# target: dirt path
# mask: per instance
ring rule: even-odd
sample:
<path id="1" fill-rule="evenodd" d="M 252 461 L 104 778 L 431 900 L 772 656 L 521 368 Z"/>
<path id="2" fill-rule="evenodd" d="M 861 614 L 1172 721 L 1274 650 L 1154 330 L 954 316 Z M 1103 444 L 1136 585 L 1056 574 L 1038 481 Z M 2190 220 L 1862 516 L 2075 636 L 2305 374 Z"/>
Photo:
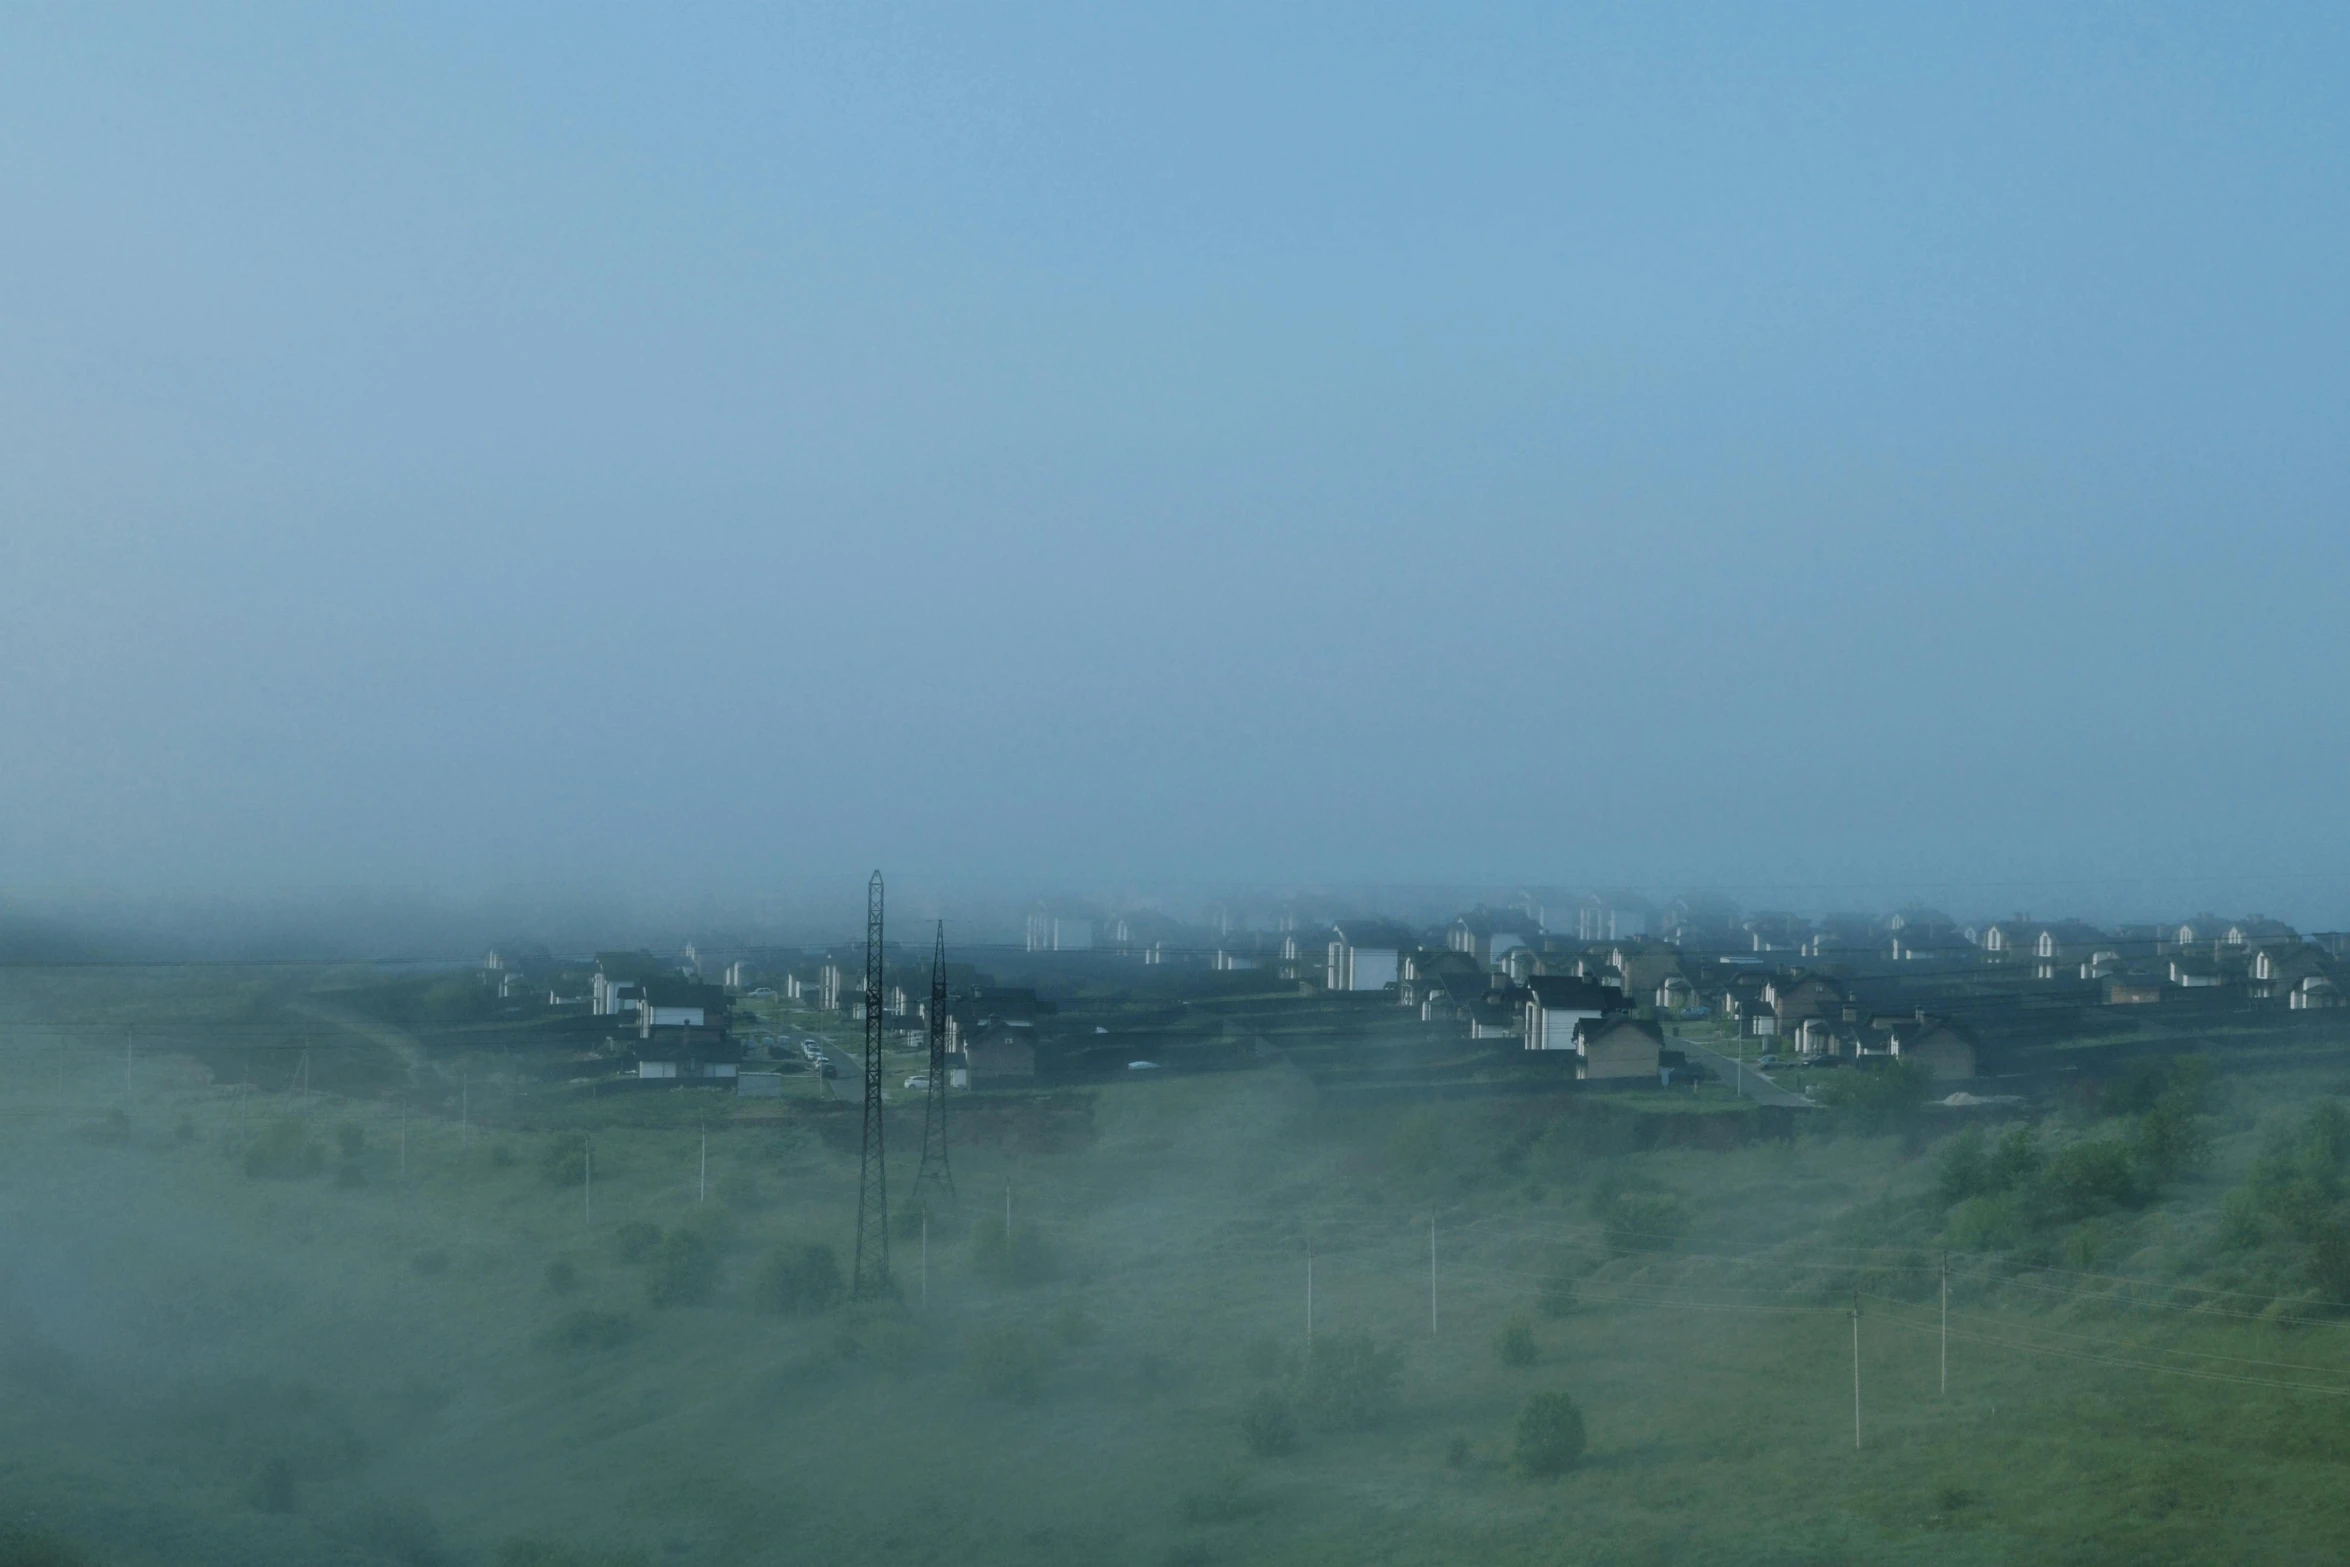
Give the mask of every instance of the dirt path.
<path id="1" fill-rule="evenodd" d="M 393 1026 L 332 1005 L 310 1000 L 299 1000 L 287 1004 L 290 1012 L 357 1035 L 392 1052 L 403 1062 L 412 1086 L 420 1086 L 426 1073 L 433 1071 L 420 1042 L 412 1035 Z"/>

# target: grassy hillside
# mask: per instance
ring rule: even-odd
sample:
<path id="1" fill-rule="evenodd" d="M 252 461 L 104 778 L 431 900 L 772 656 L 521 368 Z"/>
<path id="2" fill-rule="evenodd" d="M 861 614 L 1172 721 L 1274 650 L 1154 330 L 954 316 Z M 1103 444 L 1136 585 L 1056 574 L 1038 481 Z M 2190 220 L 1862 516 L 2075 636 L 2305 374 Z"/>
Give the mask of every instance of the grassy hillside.
<path id="1" fill-rule="evenodd" d="M 1975 1164 L 1927 1112 L 1822 1114 L 1790 1137 L 1760 1119 L 1702 1139 L 1654 1134 L 1638 1097 L 1360 1106 L 1287 1071 L 1121 1081 L 1035 1107 L 974 1102 L 954 1161 L 961 1205 L 907 1206 L 920 1123 L 892 1120 L 896 1306 L 826 1306 L 816 1244 L 847 1270 L 856 1196 L 856 1116 L 808 1098 L 760 1107 L 695 1094 L 473 1102 L 469 1125 L 409 1110 L 390 1099 L 248 1089 L 162 1048 L 133 1060 L 91 1036 L 43 1032 L 19 995 L 0 1064 L 0 1522 L 65 1538 L 105 1563 L 756 1562 L 2094 1562 L 2326 1560 L 2349 1538 L 2350 1350 L 2328 1293 L 2342 1149 L 2313 1109 L 2341 1086 L 2323 1069 L 2216 1074 L 2181 1111 L 2198 1146 L 2160 1155 L 2162 1080 L 2117 1104 L 2052 1108 L 1999 1165 L 2008 1122 L 1983 1126 Z M 1523 1474 L 1516 1434 L 1531 1398 L 1570 1393 L 1588 1446 L 1558 1477 Z M 1952 1248 L 1948 1392 L 1940 1388 L 1939 1294 L 1942 1250 Z M 1858 1299 L 1863 1431 L 1853 1446 L 1853 1304 Z"/>

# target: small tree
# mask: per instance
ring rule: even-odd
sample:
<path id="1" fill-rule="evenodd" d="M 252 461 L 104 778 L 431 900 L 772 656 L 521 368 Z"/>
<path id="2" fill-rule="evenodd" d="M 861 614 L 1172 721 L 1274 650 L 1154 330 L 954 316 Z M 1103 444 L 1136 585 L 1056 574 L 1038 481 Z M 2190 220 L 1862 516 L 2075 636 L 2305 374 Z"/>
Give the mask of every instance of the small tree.
<path id="1" fill-rule="evenodd" d="M 696 1229 L 678 1229 L 664 1237 L 656 1254 L 648 1284 L 648 1301 L 655 1307 L 706 1305 L 715 1294 L 719 1280 L 720 1260 L 716 1244 Z"/>
<path id="2" fill-rule="evenodd" d="M 1393 1409 L 1402 1367 L 1400 1353 L 1377 1344 L 1368 1334 L 1335 1336 L 1316 1343 L 1307 1362 L 1303 1383 L 1304 1401 L 1331 1424 L 1359 1429 L 1375 1425 Z"/>
<path id="3" fill-rule="evenodd" d="M 1562 1391 L 1533 1394 L 1519 1413 L 1513 1445 L 1513 1463 L 1522 1474 L 1535 1478 L 1550 1478 L 1564 1473 L 1579 1460 L 1587 1444 L 1583 1416 L 1571 1397 Z"/>
<path id="4" fill-rule="evenodd" d="M 1521 1312 L 1505 1320 L 1496 1338 L 1495 1353 L 1503 1364 L 1514 1367 L 1531 1366 L 1539 1357 L 1539 1350 L 1533 1335 L 1531 1323 Z"/>
<path id="5" fill-rule="evenodd" d="M 1297 1423 L 1286 1401 L 1267 1388 L 1258 1392 L 1251 1400 L 1242 1417 L 1241 1427 L 1245 1443 L 1252 1454 L 1261 1457 L 1282 1456 L 1294 1451 L 1298 1444 Z"/>
<path id="6" fill-rule="evenodd" d="M 983 1393 L 1017 1403 L 1033 1403 L 1041 1396 L 1050 1361 L 1045 1350 L 1025 1329 L 1015 1324 L 979 1328 L 967 1340 L 965 1368 L 974 1385 Z"/>
<path id="7" fill-rule="evenodd" d="M 841 1298 L 844 1291 L 843 1276 L 833 1249 L 825 1243 L 781 1246 L 771 1253 L 760 1270 L 756 1296 L 765 1308 L 790 1316 L 814 1315 L 832 1308 Z"/>

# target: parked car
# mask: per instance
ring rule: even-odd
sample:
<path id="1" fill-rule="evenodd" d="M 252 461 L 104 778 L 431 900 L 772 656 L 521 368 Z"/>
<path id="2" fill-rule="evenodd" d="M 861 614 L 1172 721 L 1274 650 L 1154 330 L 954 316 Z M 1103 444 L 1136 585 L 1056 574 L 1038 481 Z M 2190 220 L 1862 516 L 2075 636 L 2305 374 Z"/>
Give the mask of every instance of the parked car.
<path id="1" fill-rule="evenodd" d="M 1766 1053 L 1757 1058 L 1754 1064 L 1758 1070 L 1772 1070 L 1788 1064 L 1785 1059 L 1775 1054 Z"/>
<path id="2" fill-rule="evenodd" d="M 1159 1063 L 1146 1060 L 1137 1060 L 1128 1062 L 1128 1071 L 1145 1071 L 1161 1069 Z"/>
<path id="3" fill-rule="evenodd" d="M 910 1090 L 927 1090 L 930 1085 L 930 1078 L 926 1075 L 914 1075 L 904 1079 L 903 1088 Z"/>
<path id="4" fill-rule="evenodd" d="M 821 1077 L 829 1079 L 838 1076 L 836 1066 L 828 1059 L 820 1058 L 817 1064 Z"/>

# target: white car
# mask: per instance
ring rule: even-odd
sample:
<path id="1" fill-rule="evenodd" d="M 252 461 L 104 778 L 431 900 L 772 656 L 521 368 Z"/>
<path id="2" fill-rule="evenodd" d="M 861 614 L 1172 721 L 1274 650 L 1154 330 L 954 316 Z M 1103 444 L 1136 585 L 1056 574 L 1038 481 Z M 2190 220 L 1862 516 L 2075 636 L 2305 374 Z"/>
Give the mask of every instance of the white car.
<path id="1" fill-rule="evenodd" d="M 1128 1071 L 1145 1071 L 1162 1069 L 1158 1063 L 1145 1060 L 1137 1060 L 1128 1062 Z"/>
<path id="2" fill-rule="evenodd" d="M 915 1075 L 905 1078 L 903 1085 L 906 1090 L 927 1090 L 930 1085 L 930 1078 L 926 1075 Z"/>

